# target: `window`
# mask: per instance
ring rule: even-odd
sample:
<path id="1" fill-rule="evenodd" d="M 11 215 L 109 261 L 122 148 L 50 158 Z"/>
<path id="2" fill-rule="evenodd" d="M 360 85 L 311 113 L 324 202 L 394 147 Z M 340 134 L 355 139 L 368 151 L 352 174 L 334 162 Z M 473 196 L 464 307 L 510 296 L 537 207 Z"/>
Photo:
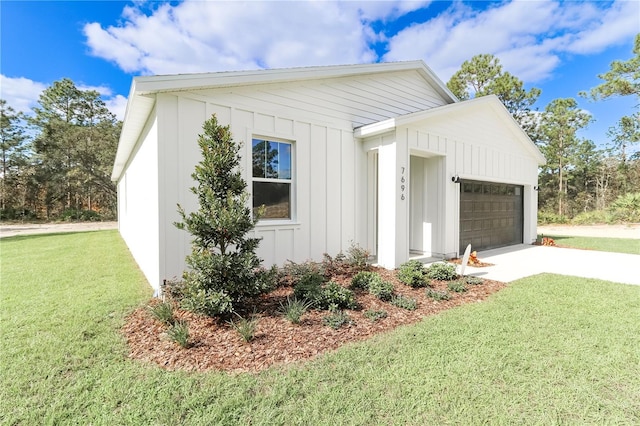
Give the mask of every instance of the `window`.
<path id="1" fill-rule="evenodd" d="M 252 148 L 253 206 L 254 212 L 263 205 L 265 209 L 262 219 L 292 219 L 291 199 L 292 177 L 292 143 L 281 142 L 259 139 L 252 139 Z"/>

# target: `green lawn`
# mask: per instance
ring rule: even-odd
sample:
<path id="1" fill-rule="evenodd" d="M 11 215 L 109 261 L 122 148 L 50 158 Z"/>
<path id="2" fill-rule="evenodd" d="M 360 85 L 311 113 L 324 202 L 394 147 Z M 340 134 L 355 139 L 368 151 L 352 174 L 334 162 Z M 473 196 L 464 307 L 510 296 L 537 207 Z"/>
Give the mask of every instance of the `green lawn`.
<path id="1" fill-rule="evenodd" d="M 561 236 L 545 235 L 543 236 L 552 238 L 559 245 L 573 248 L 586 249 L 609 252 L 613 252 L 633 254 L 640 254 L 640 239 L 605 238 L 585 237 Z M 539 239 L 542 237 L 540 234 Z"/>
<path id="2" fill-rule="evenodd" d="M 168 424 L 307 424 L 639 424 L 640 416 L 640 287 L 545 274 L 516 282 L 484 302 L 457 308 L 414 325 L 350 346 L 305 364 L 271 369 L 256 375 L 242 374 L 170 372 L 126 358 L 127 350 L 118 330 L 127 312 L 145 302 L 151 293 L 116 231 L 8 238 L 1 241 L 0 335 L 2 339 L 0 389 L 0 424 Z"/>

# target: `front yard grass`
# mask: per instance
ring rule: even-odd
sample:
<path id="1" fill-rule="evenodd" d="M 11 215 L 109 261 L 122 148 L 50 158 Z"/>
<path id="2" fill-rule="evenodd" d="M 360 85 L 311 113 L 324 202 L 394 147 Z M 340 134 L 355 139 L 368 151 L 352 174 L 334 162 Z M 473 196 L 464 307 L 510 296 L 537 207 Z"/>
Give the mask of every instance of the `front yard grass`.
<path id="1" fill-rule="evenodd" d="M 118 330 L 128 312 L 146 302 L 152 294 L 116 231 L 19 237 L 0 240 L 1 261 L 0 318 L 1 353 L 0 408 L 3 424 L 417 424 L 640 424 L 640 287 L 595 280 L 544 274 L 520 280 L 483 302 L 459 307 L 361 343 L 353 344 L 307 363 L 273 368 L 258 374 L 173 372 L 127 359 L 127 348 Z"/>
<path id="2" fill-rule="evenodd" d="M 599 237 L 558 236 L 548 235 L 543 236 L 551 238 L 560 246 L 573 248 L 595 250 L 600 251 L 633 254 L 640 254 L 640 239 L 607 238 Z M 543 237 L 540 234 L 539 239 Z"/>

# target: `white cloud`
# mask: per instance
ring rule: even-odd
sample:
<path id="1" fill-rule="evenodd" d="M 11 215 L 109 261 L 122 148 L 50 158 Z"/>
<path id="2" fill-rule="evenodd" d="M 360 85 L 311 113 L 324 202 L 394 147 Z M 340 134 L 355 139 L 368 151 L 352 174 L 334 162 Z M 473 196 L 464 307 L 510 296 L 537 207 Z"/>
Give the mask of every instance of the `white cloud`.
<path id="1" fill-rule="evenodd" d="M 378 59 L 370 44 L 377 36 L 370 26 L 371 20 L 399 15 L 423 6 L 425 2 L 279 2 L 221 2 L 187 1 L 174 6 L 164 4 L 145 14 L 141 8 L 128 7 L 123 10 L 123 22 L 116 26 L 104 27 L 97 23 L 89 23 L 83 29 L 92 54 L 114 62 L 125 71 L 158 74 L 316 65 L 372 62 Z"/>
<path id="2" fill-rule="evenodd" d="M 123 121 L 125 115 L 127 103 L 127 98 L 121 95 L 116 95 L 115 97 L 109 98 L 104 101 L 107 107 L 112 113 L 116 115 L 117 119 Z"/>
<path id="3" fill-rule="evenodd" d="M 31 113 L 31 108 L 37 104 L 40 95 L 47 85 L 22 77 L 16 78 L 8 77 L 4 75 L 0 75 L 0 98 L 6 100 L 8 105 L 18 111 L 25 113 Z"/>
<path id="4" fill-rule="evenodd" d="M 568 47 L 568 51 L 582 54 L 602 51 L 609 46 L 618 44 L 633 38 L 636 34 L 640 32 L 640 2 L 635 1 L 619 1 L 613 4 L 611 8 L 604 13 L 599 14 L 597 18 L 584 30 L 578 33 L 575 40 Z"/>
<path id="5" fill-rule="evenodd" d="M 384 60 L 405 60 L 423 58 L 445 82 L 458 69 L 463 61 L 481 53 L 490 53 L 496 55 L 506 69 L 526 82 L 536 82 L 548 78 L 560 63 L 562 53 L 590 54 L 599 52 L 608 46 L 630 41 L 640 29 L 640 1 L 621 1 L 613 3 L 607 10 L 608 4 L 544 1 L 514 1 L 499 4 L 482 11 L 457 3 L 434 19 L 408 27 L 389 39 L 388 53 L 384 55 Z"/>
<path id="6" fill-rule="evenodd" d="M 176 5 L 139 2 L 123 9 L 122 19 L 117 25 L 105 26 L 96 22 L 86 24 L 83 30 L 91 53 L 115 63 L 126 72 L 148 74 L 167 74 L 248 69 L 423 59 L 445 82 L 464 61 L 479 53 L 492 53 L 499 57 L 505 68 L 526 82 L 536 82 L 549 78 L 561 62 L 563 55 L 596 53 L 612 45 L 629 42 L 640 28 L 640 1 L 597 2 L 521 1 L 486 3 L 484 9 L 473 8 L 474 2 L 456 2 L 436 17 L 409 26 L 390 36 L 376 32 L 380 22 L 386 25 L 409 12 L 428 7 L 430 1 L 406 1 L 228 2 L 189 0 Z M 387 42 L 387 53 L 380 57 L 373 49 L 373 43 Z"/>

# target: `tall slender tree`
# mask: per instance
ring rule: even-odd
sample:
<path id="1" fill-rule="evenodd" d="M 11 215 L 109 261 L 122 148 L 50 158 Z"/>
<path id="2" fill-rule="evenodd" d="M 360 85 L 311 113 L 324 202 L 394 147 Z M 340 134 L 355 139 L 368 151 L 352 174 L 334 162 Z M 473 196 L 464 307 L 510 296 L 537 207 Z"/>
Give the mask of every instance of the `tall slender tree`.
<path id="1" fill-rule="evenodd" d="M 567 213 L 566 199 L 568 171 L 575 163 L 575 155 L 582 141 L 576 135 L 577 131 L 587 126 L 592 120 L 591 115 L 579 109 L 576 100 L 572 98 L 554 99 L 541 115 L 537 131 L 537 142 L 547 161 L 542 170 L 546 175 L 545 179 L 556 186 L 555 198 L 558 215 L 562 216 Z"/>
<path id="2" fill-rule="evenodd" d="M 1 164 L 0 175 L 0 212 L 5 217 L 9 198 L 15 198 L 17 194 L 13 190 L 17 184 L 17 179 L 20 173 L 20 167 L 26 164 L 27 138 L 24 125 L 24 116 L 19 112 L 17 112 L 2 99 L 0 99 L 0 158 Z"/>
<path id="3" fill-rule="evenodd" d="M 199 210 L 187 214 L 182 207 L 177 206 L 182 221 L 175 224 L 179 229 L 187 230 L 193 237 L 192 251 L 186 260 L 191 269 L 184 273 L 184 291 L 183 306 L 190 310 L 212 316 L 228 313 L 239 307 L 246 299 L 269 289 L 269 274 L 259 268 L 261 261 L 255 253 L 260 239 L 248 236 L 257 221 L 248 205 L 249 196 L 240 169 L 240 145 L 233 140 L 229 127 L 218 125 L 215 114 L 203 124 L 203 132 L 197 141 L 203 155 L 192 176 L 197 185 L 190 189 L 198 197 Z"/>

